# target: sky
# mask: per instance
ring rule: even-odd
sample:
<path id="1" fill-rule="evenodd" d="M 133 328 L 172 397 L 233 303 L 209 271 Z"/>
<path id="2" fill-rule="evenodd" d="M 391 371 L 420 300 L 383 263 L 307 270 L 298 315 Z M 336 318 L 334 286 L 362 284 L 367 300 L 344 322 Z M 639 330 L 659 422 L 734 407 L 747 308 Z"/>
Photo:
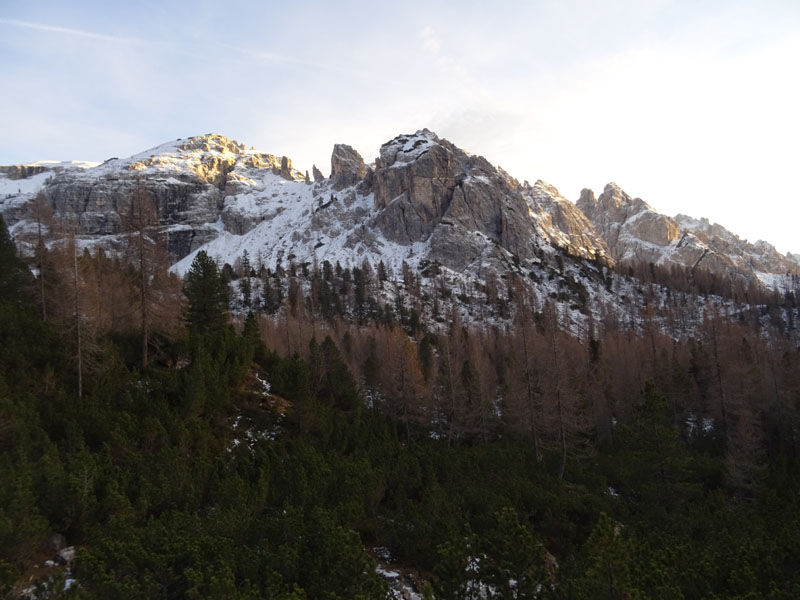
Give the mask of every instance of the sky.
<path id="1" fill-rule="evenodd" d="M 144 0 L 134 3 L 4 0 L 0 5 L 0 164 L 18 164 L 40 160 L 101 160 L 132 155 L 173 139 L 216 132 L 265 152 L 289 156 L 302 172 L 316 164 L 327 175 L 333 143 L 350 143 L 369 163 L 390 138 L 426 128 L 501 167 L 521 181 L 545 180 L 574 202 L 584 187 L 599 193 L 611 180 L 664 215 L 682 213 L 719 223 L 745 239 L 770 241 L 780 252 L 800 252 L 800 3 L 796 0 L 616 0 L 428 1 L 246 2 Z"/>

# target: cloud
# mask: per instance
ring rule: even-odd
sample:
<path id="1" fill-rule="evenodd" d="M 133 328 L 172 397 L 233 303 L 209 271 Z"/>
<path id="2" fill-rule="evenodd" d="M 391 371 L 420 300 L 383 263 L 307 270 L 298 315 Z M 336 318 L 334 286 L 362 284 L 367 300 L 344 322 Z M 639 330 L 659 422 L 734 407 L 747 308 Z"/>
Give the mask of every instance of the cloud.
<path id="1" fill-rule="evenodd" d="M 375 76 L 371 73 L 361 72 L 353 69 L 329 65 L 318 62 L 309 61 L 273 52 L 247 49 L 225 43 L 216 43 L 217 46 L 246 57 L 266 65 L 286 65 L 299 67 L 307 70 L 331 73 L 342 76 L 367 78 Z"/>
<path id="2" fill-rule="evenodd" d="M 44 32 L 80 37 L 114 43 L 149 43 L 148 41 L 139 38 L 116 36 L 81 30 L 70 28 L 17 20 L 0 18 L 0 24 L 8 25 L 14 27 L 27 29 L 31 29 Z"/>
<path id="3" fill-rule="evenodd" d="M 440 53 L 442 45 L 442 41 L 436 34 L 434 30 L 431 26 L 427 26 L 419 33 L 422 49 L 432 55 L 437 55 Z"/>

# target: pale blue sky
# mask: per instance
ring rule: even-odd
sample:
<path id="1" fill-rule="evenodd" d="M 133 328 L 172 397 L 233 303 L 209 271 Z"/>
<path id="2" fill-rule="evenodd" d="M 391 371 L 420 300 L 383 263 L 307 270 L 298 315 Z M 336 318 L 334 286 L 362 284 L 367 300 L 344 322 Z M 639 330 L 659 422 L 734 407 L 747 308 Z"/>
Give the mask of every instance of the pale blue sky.
<path id="1" fill-rule="evenodd" d="M 796 179 L 800 169 L 800 1 L 671 1 L 663 0 L 472 2 L 403 1 L 391 2 L 39 2 L 4 0 L 0 7 L 1 133 L 0 164 L 45 160 L 97 160 L 133 154 L 174 138 L 217 132 L 267 152 L 289 155 L 302 171 L 315 163 L 327 174 L 332 144 L 345 141 L 371 161 L 383 141 L 425 127 L 502 167 L 520 180 L 544 179 L 574 201 L 583 186 L 599 191 L 611 180 L 666 214 L 682 212 L 716 221 L 749 240 L 766 239 L 783 251 L 800 252 L 800 194 Z"/>

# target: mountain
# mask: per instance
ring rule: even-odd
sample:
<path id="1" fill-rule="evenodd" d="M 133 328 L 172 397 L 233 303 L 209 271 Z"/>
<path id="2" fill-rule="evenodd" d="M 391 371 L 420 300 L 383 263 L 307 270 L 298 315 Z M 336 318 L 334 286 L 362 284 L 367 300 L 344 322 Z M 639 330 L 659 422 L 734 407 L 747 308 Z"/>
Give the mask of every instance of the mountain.
<path id="1" fill-rule="evenodd" d="M 521 183 L 481 156 L 473 155 L 425 129 L 397 137 L 382 145 L 376 161 L 368 166 L 353 147 L 337 143 L 332 152 L 330 178 L 313 166 L 314 180 L 293 168 L 290 158 L 260 152 L 216 133 L 168 143 L 125 159 L 112 158 L 101 164 L 44 164 L 2 168 L 0 209 L 19 245 L 31 252 L 38 230 L 31 202 L 40 193 L 55 216 L 54 228 L 77 233 L 83 244 L 118 249 L 125 238 L 125 221 L 137 196 L 151 198 L 175 271 L 185 273 L 200 248 L 223 263 L 233 264 L 247 251 L 252 261 L 265 266 L 337 263 L 347 267 L 381 263 L 396 275 L 409 268 L 430 285 L 436 280 L 465 290 L 512 278 L 525 283 L 540 306 L 550 298 L 560 303 L 563 321 L 586 332 L 589 316 L 599 314 L 601 305 L 614 305 L 619 314 L 626 311 L 618 291 L 611 290 L 609 275 L 614 268 L 657 266 L 665 271 L 682 268 L 689 280 L 702 271 L 740 287 L 787 291 L 796 288 L 800 263 L 763 242 L 748 244 L 718 225 L 680 215 L 674 218 L 659 214 L 640 198 L 632 198 L 611 182 L 598 198 L 585 189 L 576 205 L 562 196 L 555 187 L 542 181 Z"/>
<path id="2" fill-rule="evenodd" d="M 283 156 L 262 153 L 216 134 L 175 141 L 129 158 L 92 164 L 40 163 L 0 169 L 0 208 L 15 240 L 0 220 L 0 564 L 0 596 L 114 598 L 415 598 L 576 596 L 581 597 L 798 597 L 797 541 L 800 537 L 800 346 L 797 268 L 766 243 L 749 244 L 709 221 L 664 216 L 611 183 L 598 198 L 587 189 L 575 205 L 546 182 L 520 183 L 500 168 L 424 130 L 386 142 L 372 165 L 345 143 L 334 146 L 329 178 L 314 166 L 313 181 Z"/>
<path id="3" fill-rule="evenodd" d="M 695 219 L 682 214 L 672 218 L 658 213 L 640 198 L 632 198 L 614 183 L 609 183 L 597 199 L 591 190 L 583 189 L 577 207 L 586 215 L 602 238 L 609 246 L 612 256 L 621 264 L 651 263 L 661 266 L 677 265 L 694 271 L 698 269 L 707 271 L 731 280 L 741 279 L 748 283 L 756 281 L 768 287 L 786 287 L 786 276 L 797 275 L 800 264 L 793 255 L 781 256 L 772 245 L 762 241 L 751 244 L 717 224 L 711 225 L 707 219 Z"/>

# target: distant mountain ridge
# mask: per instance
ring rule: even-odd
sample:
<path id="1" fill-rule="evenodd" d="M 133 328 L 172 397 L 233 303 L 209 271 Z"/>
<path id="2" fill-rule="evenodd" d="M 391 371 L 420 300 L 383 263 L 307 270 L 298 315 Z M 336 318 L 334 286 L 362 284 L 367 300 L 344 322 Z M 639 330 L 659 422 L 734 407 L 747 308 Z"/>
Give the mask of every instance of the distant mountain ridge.
<path id="1" fill-rule="evenodd" d="M 632 198 L 614 183 L 609 183 L 597 200 L 591 190 L 583 190 L 576 206 L 585 214 L 608 245 L 614 258 L 621 263 L 653 263 L 660 266 L 676 265 L 694 270 L 701 269 L 730 278 L 756 279 L 769 287 L 774 281 L 773 275 L 796 274 L 800 265 L 792 254 L 782 255 L 771 245 L 761 240 L 752 245 L 716 223 L 711 225 L 707 219 L 695 219 L 682 214 L 672 218 L 658 213 L 640 198 Z"/>
<path id="2" fill-rule="evenodd" d="M 293 168 L 289 158 L 258 151 L 215 133 L 167 143 L 125 159 L 111 159 L 100 165 L 66 164 L 0 168 L 0 209 L 19 245 L 31 249 L 38 227 L 31 212 L 32 200 L 41 193 L 62 231 L 75 231 L 86 245 L 118 246 L 124 233 L 123 221 L 135 198 L 143 193 L 152 200 L 175 270 L 185 272 L 200 248 L 223 263 L 232 263 L 244 253 L 266 265 L 335 262 L 348 265 L 383 263 L 396 272 L 407 267 L 427 276 L 445 269 L 454 277 L 486 283 L 487 278 L 504 279 L 513 271 L 518 277 L 552 278 L 552 263 L 562 261 L 588 261 L 600 269 L 632 265 L 707 271 L 723 279 L 770 289 L 789 289 L 796 282 L 800 267 L 796 256 L 782 255 L 766 242 L 748 243 L 718 225 L 680 215 L 671 219 L 611 182 L 598 197 L 584 189 L 577 204 L 565 199 L 555 187 L 542 181 L 520 183 L 503 170 L 424 129 L 385 142 L 374 164 L 368 166 L 353 147 L 337 143 L 332 153 L 330 178 L 313 166 L 314 180 Z M 602 283 L 587 281 L 592 298 L 604 298 Z M 542 299 L 557 293 L 548 288 L 539 290 Z"/>

